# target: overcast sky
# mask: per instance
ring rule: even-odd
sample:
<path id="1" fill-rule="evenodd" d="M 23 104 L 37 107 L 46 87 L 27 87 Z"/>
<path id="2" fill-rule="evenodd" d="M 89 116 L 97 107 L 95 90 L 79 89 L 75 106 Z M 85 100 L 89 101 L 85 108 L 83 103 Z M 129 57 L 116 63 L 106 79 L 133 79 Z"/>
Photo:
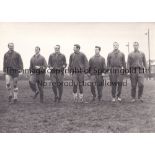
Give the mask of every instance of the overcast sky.
<path id="1" fill-rule="evenodd" d="M 73 46 L 76 42 L 81 45 L 81 51 L 85 53 L 88 59 L 94 55 L 94 49 L 95 45 L 102 46 L 101 55 L 107 58 L 108 53 L 112 51 L 113 47 L 112 45 L 115 40 L 120 44 L 120 49 L 125 55 L 127 60 L 128 51 L 126 45 L 129 41 L 130 45 L 130 53 L 133 49 L 132 45 L 134 41 L 138 41 L 140 45 L 140 50 L 146 54 L 146 58 L 148 59 L 147 35 L 145 35 L 149 27 L 150 31 L 151 53 L 151 59 L 155 59 L 155 53 L 154 55 L 155 47 L 154 45 L 155 41 L 155 23 L 0 23 L 0 70 L 2 70 L 3 64 L 3 59 L 4 53 L 8 51 L 7 43 L 12 42 L 15 44 L 15 50 L 21 54 L 24 64 L 24 68 L 28 68 L 29 66 L 30 59 L 34 53 L 35 46 L 40 46 L 41 50 L 41 54 L 45 57 L 47 61 L 50 54 L 54 52 L 54 45 L 59 44 L 61 45 L 61 52 L 65 54 L 67 59 L 67 64 L 69 59 L 69 55 L 73 52 Z"/>

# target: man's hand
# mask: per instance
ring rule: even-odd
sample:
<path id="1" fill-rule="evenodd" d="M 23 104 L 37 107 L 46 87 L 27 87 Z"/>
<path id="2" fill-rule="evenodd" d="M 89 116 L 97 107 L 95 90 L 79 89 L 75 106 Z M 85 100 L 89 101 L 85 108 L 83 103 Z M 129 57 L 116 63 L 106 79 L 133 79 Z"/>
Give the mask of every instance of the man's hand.
<path id="1" fill-rule="evenodd" d="M 40 69 L 40 66 L 35 66 L 35 69 Z"/>
<path id="2" fill-rule="evenodd" d="M 87 75 L 90 79 L 91 75 L 89 72 Z"/>
<path id="3" fill-rule="evenodd" d="M 66 68 L 66 65 L 61 66 L 64 68 Z"/>
<path id="4" fill-rule="evenodd" d="M 53 70 L 52 69 L 54 68 L 50 66 L 49 65 L 49 69 Z"/>
<path id="5" fill-rule="evenodd" d="M 103 78 L 105 75 L 105 73 L 102 73 Z"/>

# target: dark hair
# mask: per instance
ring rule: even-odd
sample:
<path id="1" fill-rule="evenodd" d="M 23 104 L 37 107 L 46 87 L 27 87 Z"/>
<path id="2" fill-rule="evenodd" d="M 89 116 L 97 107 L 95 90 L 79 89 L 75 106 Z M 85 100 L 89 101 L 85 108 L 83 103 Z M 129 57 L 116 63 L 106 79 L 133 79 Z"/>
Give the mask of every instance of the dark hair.
<path id="1" fill-rule="evenodd" d="M 34 47 L 39 49 L 40 52 L 40 47 L 38 46 Z"/>
<path id="2" fill-rule="evenodd" d="M 135 41 L 133 44 L 138 44 L 139 47 L 139 43 Z"/>
<path id="3" fill-rule="evenodd" d="M 13 45 L 15 44 L 11 42 L 12 43 L 8 43 L 8 48 L 10 44 L 14 44 Z"/>
<path id="4" fill-rule="evenodd" d="M 57 45 L 60 49 L 60 45 L 57 44 L 56 47 Z"/>
<path id="5" fill-rule="evenodd" d="M 101 47 L 100 46 L 96 46 L 94 47 L 99 49 L 99 51 L 101 51 Z"/>
<path id="6" fill-rule="evenodd" d="M 113 45 L 116 44 L 120 45 L 119 44 L 119 43 L 115 41 L 114 43 L 113 41 Z"/>
<path id="7" fill-rule="evenodd" d="M 73 45 L 77 47 L 76 48 L 80 49 L 80 45 L 79 44 L 75 44 Z"/>

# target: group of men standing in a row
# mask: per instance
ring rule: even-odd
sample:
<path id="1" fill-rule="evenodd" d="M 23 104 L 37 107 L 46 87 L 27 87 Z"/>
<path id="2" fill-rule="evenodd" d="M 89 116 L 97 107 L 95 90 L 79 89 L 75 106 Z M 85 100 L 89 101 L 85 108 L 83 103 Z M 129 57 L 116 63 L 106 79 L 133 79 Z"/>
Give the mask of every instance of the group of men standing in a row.
<path id="1" fill-rule="evenodd" d="M 144 73 L 140 73 L 138 69 L 146 69 L 146 63 L 145 54 L 139 51 L 139 42 L 133 42 L 134 51 L 129 54 L 128 57 L 127 65 L 126 67 L 125 56 L 119 49 L 119 45 L 117 42 L 113 42 L 113 48 L 114 48 L 112 52 L 108 54 L 107 61 L 107 66 L 105 62 L 105 58 L 100 55 L 101 47 L 95 45 L 95 54 L 88 62 L 86 55 L 80 51 L 80 45 L 76 44 L 74 46 L 74 52 L 70 55 L 69 62 L 68 71 L 72 77 L 73 85 L 73 97 L 75 102 L 83 102 L 83 87 L 85 71 L 88 70 L 87 74 L 90 79 L 91 85 L 91 92 L 93 96 L 92 101 L 95 101 L 97 96 L 100 102 L 102 98 L 102 92 L 103 86 L 102 84 L 104 76 L 107 72 L 109 74 L 110 82 L 114 84 L 111 85 L 112 89 L 111 88 L 112 97 L 112 102 L 115 102 L 116 100 L 121 101 L 121 93 L 124 74 L 118 71 L 126 68 L 135 70 L 136 72 L 130 73 L 131 85 L 131 90 L 132 102 L 135 102 L 136 96 L 136 88 L 138 83 L 138 99 L 142 102 L 142 98 L 144 83 Z M 34 93 L 34 100 L 40 93 L 40 102 L 44 102 L 44 93 L 42 84 L 45 80 L 45 75 L 47 67 L 51 70 L 50 76 L 52 84 L 52 88 L 54 93 L 54 102 L 61 102 L 63 90 L 64 71 L 67 65 L 65 55 L 60 52 L 60 45 L 56 45 L 54 48 L 56 51 L 49 56 L 48 65 L 45 59 L 40 53 L 40 47 L 35 47 L 35 53 L 30 61 L 30 70 L 34 70 L 39 71 L 40 74 L 36 74 L 39 72 L 32 72 L 30 78 L 29 83 L 30 87 Z M 20 54 L 14 51 L 14 46 L 13 42 L 8 44 L 9 51 L 5 53 L 4 57 L 3 70 L 5 74 L 6 83 L 6 87 L 9 93 L 9 102 L 13 101 L 16 104 L 18 97 L 18 89 L 17 85 L 19 73 L 23 71 L 23 63 Z M 11 81 L 13 81 L 13 88 L 12 90 Z M 97 87 L 97 91 L 98 97 L 96 93 L 95 87 Z M 79 87 L 79 93 L 77 92 Z"/>

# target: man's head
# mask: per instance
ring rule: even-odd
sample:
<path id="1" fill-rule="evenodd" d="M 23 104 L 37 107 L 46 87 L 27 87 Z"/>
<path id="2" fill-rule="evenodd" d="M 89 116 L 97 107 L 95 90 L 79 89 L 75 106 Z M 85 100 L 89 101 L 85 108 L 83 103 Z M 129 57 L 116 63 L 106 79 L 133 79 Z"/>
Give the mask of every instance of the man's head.
<path id="1" fill-rule="evenodd" d="M 14 43 L 9 43 L 8 45 L 9 51 L 14 51 Z"/>
<path id="2" fill-rule="evenodd" d="M 134 42 L 133 45 L 134 51 L 137 51 L 139 48 L 139 43 L 138 42 Z"/>
<path id="3" fill-rule="evenodd" d="M 76 52 L 79 52 L 80 50 L 80 45 L 78 44 L 74 44 L 74 49 L 72 49 Z"/>
<path id="4" fill-rule="evenodd" d="M 114 42 L 113 45 L 114 50 L 118 50 L 119 48 L 119 44 L 116 42 Z"/>
<path id="5" fill-rule="evenodd" d="M 95 46 L 95 55 L 99 55 L 101 50 L 101 47 L 99 46 Z"/>
<path id="6" fill-rule="evenodd" d="M 54 48 L 56 53 L 59 53 L 60 51 L 60 45 L 56 45 Z"/>
<path id="7" fill-rule="evenodd" d="M 35 48 L 35 54 L 39 54 L 40 52 L 40 48 L 41 47 L 37 46 Z"/>

